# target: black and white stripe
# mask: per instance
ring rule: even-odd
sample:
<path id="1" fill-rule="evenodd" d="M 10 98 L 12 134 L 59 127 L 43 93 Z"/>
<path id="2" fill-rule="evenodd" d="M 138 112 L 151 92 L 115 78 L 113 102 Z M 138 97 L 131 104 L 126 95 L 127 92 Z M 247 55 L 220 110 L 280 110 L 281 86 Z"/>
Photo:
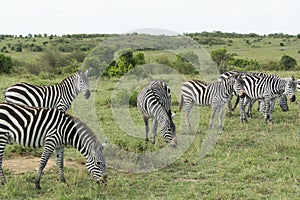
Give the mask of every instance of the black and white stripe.
<path id="1" fill-rule="evenodd" d="M 15 143 L 26 147 L 35 148 L 44 147 L 39 167 L 35 181 L 36 188 L 40 190 L 40 180 L 43 170 L 46 165 L 49 158 L 55 149 L 56 150 L 57 156 L 57 162 L 61 181 L 65 181 L 63 168 L 64 146 L 70 144 L 85 156 L 87 161 L 86 164 L 87 168 L 97 182 L 106 182 L 106 162 L 102 152 L 103 148 L 96 136 L 84 123 L 79 120 L 56 109 L 48 108 L 43 108 L 29 107 L 15 104 L 3 103 L 0 106 L 0 176 L 2 184 L 6 182 L 2 167 L 2 160 L 6 145 L 8 144 Z"/>
<path id="2" fill-rule="evenodd" d="M 276 98 L 282 95 L 287 95 L 291 102 L 295 101 L 295 91 L 296 85 L 293 77 L 289 78 L 281 78 L 277 76 L 272 75 L 258 76 L 251 74 L 244 74 L 242 77 L 243 86 L 246 94 L 246 98 L 251 99 L 260 100 L 264 100 L 264 106 L 263 113 L 265 121 L 269 120 L 272 121 L 272 109 L 271 105 L 274 103 Z M 241 99 L 241 121 L 247 121 L 245 113 L 244 103 L 245 99 Z"/>
<path id="3" fill-rule="evenodd" d="M 89 98 L 90 94 L 89 87 L 89 81 L 87 75 L 89 71 L 83 72 L 82 70 L 78 70 L 78 72 L 64 79 L 61 83 L 57 85 L 47 86 L 41 86 L 33 85 L 26 83 L 18 83 L 7 88 L 4 94 L 5 101 L 8 102 L 35 107 L 49 107 L 58 109 L 64 112 L 68 110 L 72 102 L 81 91 L 85 98 Z"/>
<path id="4" fill-rule="evenodd" d="M 191 110 L 194 104 L 199 105 L 205 106 L 212 105 L 212 109 L 210 121 L 210 127 L 212 127 L 212 122 L 215 115 L 217 109 L 219 109 L 219 127 L 223 129 L 222 119 L 222 115 L 224 106 L 234 91 L 237 91 L 239 95 L 243 95 L 242 88 L 238 81 L 233 77 L 229 77 L 229 78 L 209 84 L 203 82 L 199 80 L 191 80 L 184 83 L 181 88 L 181 98 L 180 105 L 179 109 L 181 110 L 182 106 L 185 105 L 185 115 L 186 125 L 190 127 L 190 123 L 189 116 Z"/>
<path id="5" fill-rule="evenodd" d="M 154 81 L 147 84 L 148 85 L 140 91 L 137 97 L 137 106 L 142 113 L 145 125 L 146 137 L 146 141 L 149 141 L 148 136 L 149 128 L 148 124 L 149 118 L 153 118 L 153 125 L 152 133 L 153 135 L 152 142 L 154 145 L 158 124 L 160 124 L 161 128 L 161 133 L 166 141 L 171 143 L 173 145 L 177 145 L 175 129 L 176 129 L 175 125 L 172 118 L 171 107 L 171 91 L 169 87 L 165 82 L 159 81 Z"/>

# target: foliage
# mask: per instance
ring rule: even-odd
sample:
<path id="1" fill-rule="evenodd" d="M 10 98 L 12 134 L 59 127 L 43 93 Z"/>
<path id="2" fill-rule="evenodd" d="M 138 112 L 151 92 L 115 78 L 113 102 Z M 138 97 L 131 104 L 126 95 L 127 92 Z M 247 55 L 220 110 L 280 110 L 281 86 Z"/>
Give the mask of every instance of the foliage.
<path id="1" fill-rule="evenodd" d="M 265 61 L 267 62 L 263 62 L 261 65 L 261 68 L 264 70 L 271 71 L 275 71 L 273 70 L 277 71 L 280 70 L 280 66 L 278 62 L 274 61 Z"/>
<path id="2" fill-rule="evenodd" d="M 250 60 L 238 58 L 234 59 L 234 58 L 228 61 L 228 65 L 233 65 L 231 66 L 237 67 L 243 69 L 243 71 L 260 70 L 260 63 L 259 65 L 258 61 L 254 60 Z"/>
<path id="3" fill-rule="evenodd" d="M 197 55 L 194 53 L 190 51 L 186 52 L 182 52 L 177 55 L 176 54 L 176 59 L 172 64 L 171 66 L 181 74 L 194 74 L 197 72 L 196 67 L 197 67 L 199 63 L 198 59 L 199 59 Z"/>
<path id="4" fill-rule="evenodd" d="M 138 53 L 135 55 L 132 49 L 123 49 L 119 51 L 118 54 L 119 55 L 115 62 L 111 63 L 111 65 L 107 70 L 108 73 L 110 77 L 119 77 L 123 75 L 129 71 L 136 67 L 137 63 L 139 65 L 145 64 L 145 62 L 144 53 L 140 52 L 136 52 Z"/>
<path id="5" fill-rule="evenodd" d="M 292 57 L 288 55 L 283 55 L 280 60 L 279 63 L 282 68 L 282 69 L 286 70 L 290 70 L 295 68 L 297 64 L 297 61 Z"/>
<path id="6" fill-rule="evenodd" d="M 220 73 L 224 73 L 227 69 L 227 63 L 234 58 L 228 53 L 227 52 L 226 48 L 222 48 L 220 49 L 219 49 L 211 51 L 210 55 L 212 59 L 216 64 L 220 72 Z"/>
<path id="7" fill-rule="evenodd" d="M 12 58 L 9 56 L 5 56 L 4 54 L 0 54 L 0 73 L 5 73 L 9 74 L 11 72 L 12 66 L 13 65 Z"/>

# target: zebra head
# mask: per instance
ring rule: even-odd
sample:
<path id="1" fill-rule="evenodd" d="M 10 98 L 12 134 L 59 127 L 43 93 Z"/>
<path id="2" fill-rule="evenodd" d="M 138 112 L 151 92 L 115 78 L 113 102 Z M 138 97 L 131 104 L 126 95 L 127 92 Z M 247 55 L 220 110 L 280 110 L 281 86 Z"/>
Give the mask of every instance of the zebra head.
<path id="1" fill-rule="evenodd" d="M 86 72 L 83 72 L 83 71 L 79 69 L 77 73 L 76 80 L 75 85 L 76 83 L 76 87 L 78 91 L 83 93 L 84 96 L 87 100 L 90 96 L 89 83 L 88 75 L 89 71 L 88 69 Z"/>
<path id="2" fill-rule="evenodd" d="M 169 121 L 168 119 L 165 123 L 165 126 L 161 128 L 161 133 L 163 136 L 165 141 L 169 143 L 174 147 L 177 147 L 178 145 L 176 137 L 176 127 L 173 121 L 173 119 L 175 116 L 175 114 L 172 115 L 170 110 Z"/>
<path id="3" fill-rule="evenodd" d="M 289 98 L 291 102 L 295 102 L 296 99 L 295 94 L 295 93 L 297 82 L 294 81 L 294 77 L 293 76 L 289 78 L 284 78 L 284 79 L 286 82 L 285 88 L 283 94 L 283 95 L 287 95 Z"/>
<path id="4" fill-rule="evenodd" d="M 287 104 L 287 99 L 286 95 L 283 94 L 279 96 L 278 99 L 278 104 L 281 108 L 283 112 L 285 112 L 289 110 L 288 103 Z"/>
<path id="5" fill-rule="evenodd" d="M 106 166 L 106 160 L 104 156 L 102 151 L 103 151 L 105 144 L 102 144 L 102 146 L 99 142 L 98 144 L 92 144 L 91 151 L 87 158 L 86 166 L 89 171 L 92 175 L 98 184 L 99 183 L 101 182 L 106 184 L 107 183 Z"/>
<path id="6" fill-rule="evenodd" d="M 233 79 L 233 91 L 235 94 L 236 95 L 242 98 L 244 98 L 246 95 L 246 93 L 244 89 L 244 82 L 240 76 L 232 76 L 234 77 L 229 79 Z"/>

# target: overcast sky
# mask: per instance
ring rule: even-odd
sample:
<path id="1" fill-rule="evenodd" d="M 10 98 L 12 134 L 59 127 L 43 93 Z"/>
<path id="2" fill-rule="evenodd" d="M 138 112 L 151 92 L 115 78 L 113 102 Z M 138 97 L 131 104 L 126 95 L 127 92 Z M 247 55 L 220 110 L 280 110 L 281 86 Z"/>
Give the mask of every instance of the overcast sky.
<path id="1" fill-rule="evenodd" d="M 18 34 L 26 35 L 29 33 L 34 34 L 38 33 L 57 34 L 57 35 L 79 33 L 123 33 L 137 29 L 148 28 L 156 28 L 172 30 L 178 33 L 213 31 L 266 34 L 273 33 L 286 33 L 295 35 L 300 33 L 300 0 L 1 0 L 0 7 L 0 34 Z"/>

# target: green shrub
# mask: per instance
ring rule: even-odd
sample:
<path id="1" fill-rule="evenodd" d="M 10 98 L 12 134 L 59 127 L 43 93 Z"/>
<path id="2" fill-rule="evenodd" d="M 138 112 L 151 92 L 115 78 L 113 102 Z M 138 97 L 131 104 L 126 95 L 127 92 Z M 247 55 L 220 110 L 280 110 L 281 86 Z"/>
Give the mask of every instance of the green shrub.
<path id="1" fill-rule="evenodd" d="M 12 58 L 9 56 L 3 55 L 5 54 L 0 54 L 0 73 L 5 73 L 9 74 L 12 68 L 13 64 Z"/>

